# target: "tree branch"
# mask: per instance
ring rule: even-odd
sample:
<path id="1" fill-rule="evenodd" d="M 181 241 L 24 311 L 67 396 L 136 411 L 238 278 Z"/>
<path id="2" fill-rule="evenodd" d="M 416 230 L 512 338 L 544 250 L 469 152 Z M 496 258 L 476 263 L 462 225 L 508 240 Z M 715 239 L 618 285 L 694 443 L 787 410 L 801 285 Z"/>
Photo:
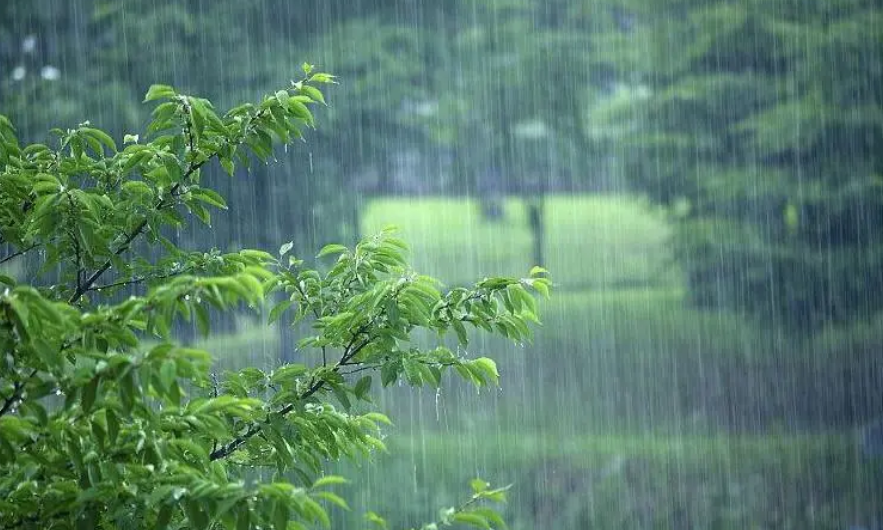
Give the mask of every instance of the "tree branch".
<path id="1" fill-rule="evenodd" d="M 34 244 L 22 250 L 13 253 L 0 259 L 0 264 L 5 263 L 15 258 L 23 255 L 32 250 L 38 246 L 37 244 Z"/>
<path id="2" fill-rule="evenodd" d="M 210 453 L 210 461 L 214 461 L 228 457 L 254 436 L 260 433 L 262 426 L 268 422 L 266 421 L 253 424 L 244 432 L 231 441 Z M 355 348 L 355 342 L 360 335 L 364 334 L 381 314 L 379 313 L 368 322 L 359 327 L 345 349 L 343 354 L 332 370 L 339 373 L 341 368 L 372 341 L 368 339 Z M 324 386 L 325 382 L 320 380 L 311 384 L 306 392 L 297 398 L 298 402 L 307 399 L 316 393 Z M 284 416 L 293 411 L 296 403 L 290 403 L 275 413 Z"/>
<path id="3" fill-rule="evenodd" d="M 76 281 L 77 289 L 80 289 L 84 273 L 82 258 L 81 247 L 79 240 L 75 232 L 76 223 L 71 222 L 66 223 L 66 231 L 71 241 L 74 248 L 76 267 Z M 78 212 L 72 196 L 69 191 L 65 191 L 64 193 L 68 201 L 70 209 L 69 216 L 75 216 Z"/>
<path id="4" fill-rule="evenodd" d="M 99 285 L 90 287 L 85 291 L 97 291 L 117 287 L 132 285 L 136 285 L 148 281 L 166 279 L 180 275 L 185 274 L 184 270 L 179 272 L 161 274 L 154 276 L 146 276 L 134 278 L 128 280 L 116 282 L 108 284 Z"/>
<path id="5" fill-rule="evenodd" d="M 105 263 L 94 272 L 74 293 L 69 300 L 70 305 L 76 303 L 112 265 L 112 260 L 108 259 Z M 183 182 L 187 181 L 190 177 L 210 160 L 217 157 L 220 152 L 220 148 L 201 161 L 195 163 L 191 162 L 188 168 L 182 177 L 181 182 L 176 183 L 170 188 L 168 197 L 175 198 Z M 114 251 L 114 255 L 118 256 L 128 250 L 135 239 L 142 234 L 147 225 L 146 217 L 125 237 L 121 245 Z M 157 203 L 155 210 L 159 211 L 175 204 L 174 200 L 167 202 L 167 198 L 163 198 Z M 265 110 L 261 109 L 251 118 L 251 123 L 265 115 Z M 230 143 L 241 145 L 245 140 L 247 133 L 242 133 L 241 137 Z M 193 134 L 187 134 L 188 146 L 193 154 Z M 191 129 L 188 122 L 185 126 L 185 134 Z"/>
<path id="6" fill-rule="evenodd" d="M 210 461 L 214 461 L 228 457 L 236 451 L 249 440 L 260 432 L 263 426 L 267 422 L 260 422 L 252 425 L 242 434 L 238 436 L 233 440 L 210 453 Z M 304 394 L 299 397 L 297 401 L 302 401 L 310 397 L 321 389 L 324 385 L 326 381 L 315 381 Z M 295 407 L 295 403 L 290 403 L 278 411 L 277 414 L 284 416 L 293 411 Z"/>
<path id="7" fill-rule="evenodd" d="M 69 304 L 75 304 L 112 265 L 112 260 L 108 259 L 105 263 L 91 274 L 76 290 L 69 300 Z M 142 234 L 148 223 L 146 217 L 126 236 L 121 244 L 113 254 L 118 256 L 127 251 L 135 239 Z M 169 206 L 172 203 L 167 203 L 165 197 L 159 201 L 156 207 L 157 212 Z M 171 197 L 175 197 L 181 185 L 180 181 L 174 185 L 169 192 Z M 193 166 L 185 175 L 183 180 L 190 176 L 199 166 Z"/>
<path id="8" fill-rule="evenodd" d="M 15 382 L 13 386 L 13 392 L 9 397 L 5 398 L 2 407 L 0 407 L 0 417 L 1 417 L 11 410 L 21 399 L 24 388 L 28 381 L 36 375 L 38 372 L 35 368 L 24 380 Z"/>

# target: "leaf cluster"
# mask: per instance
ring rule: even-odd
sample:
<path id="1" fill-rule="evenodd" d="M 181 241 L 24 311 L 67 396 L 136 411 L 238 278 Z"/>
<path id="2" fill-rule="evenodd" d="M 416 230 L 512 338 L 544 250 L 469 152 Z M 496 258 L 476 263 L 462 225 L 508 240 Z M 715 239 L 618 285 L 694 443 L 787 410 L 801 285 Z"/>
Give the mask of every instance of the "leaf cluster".
<path id="1" fill-rule="evenodd" d="M 268 160 L 276 143 L 297 140 L 315 123 L 309 105 L 325 101 L 316 84 L 333 82 L 333 77 L 304 64 L 304 78 L 254 104 L 245 104 L 219 115 L 209 101 L 159 85 L 151 87 L 144 100 L 157 103 L 145 137 L 126 135 L 121 149 L 110 135 L 85 123 L 73 130 L 54 131 L 55 143 L 20 146 L 10 121 L 0 117 L 0 240 L 7 251 L 0 260 L 29 259 L 35 266 L 27 279 L 0 276 L 0 525 L 4 528 L 300 528 L 329 525 L 329 505 L 347 509 L 346 502 L 329 488 L 346 481 L 323 473 L 324 462 L 344 457 L 363 457 L 384 448 L 381 427 L 392 422 L 370 405 L 373 382 L 439 386 L 444 373 L 451 370 L 476 386 L 496 384 L 500 374 L 490 358 L 471 358 L 446 346 L 447 333 L 466 346 L 470 328 L 500 334 L 517 341 L 529 340 L 531 323 L 538 323 L 536 294 L 547 295 L 551 283 L 543 269 L 535 268 L 528 278 L 487 278 L 468 288 L 443 289 L 439 282 L 409 269 L 405 244 L 389 229 L 350 248 L 329 244 L 317 256 L 327 270 L 310 269 L 284 245 L 276 255 L 256 250 L 196 253 L 177 247 L 164 234 L 183 225 L 191 215 L 208 225 L 210 208 L 226 209 L 225 199 L 200 178 L 206 164 L 219 163 L 231 176 L 253 158 Z M 223 311 L 242 305 L 259 309 L 279 293 L 285 297 L 270 310 L 269 322 L 310 323 L 313 333 L 299 341 L 296 362 L 265 371 L 253 368 L 216 375 L 209 352 L 177 345 L 172 334 L 175 322 L 195 320 L 204 334 L 210 333 L 209 310 Z M 475 504 L 480 500 L 503 501 L 503 492 L 475 484 L 469 503 L 446 513 L 438 524 L 469 523 L 480 527 L 503 526 L 494 512 Z M 422 328 L 438 337 L 435 347 L 420 347 L 411 337 Z"/>

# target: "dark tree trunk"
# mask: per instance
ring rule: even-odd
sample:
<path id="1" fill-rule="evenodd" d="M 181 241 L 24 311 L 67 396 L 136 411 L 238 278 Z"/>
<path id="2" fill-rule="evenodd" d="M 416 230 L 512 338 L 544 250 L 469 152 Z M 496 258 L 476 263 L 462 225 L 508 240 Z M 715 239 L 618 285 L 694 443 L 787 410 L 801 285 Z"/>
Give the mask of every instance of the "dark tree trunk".
<path id="1" fill-rule="evenodd" d="M 545 200 L 545 196 L 542 192 L 531 198 L 526 198 L 526 203 L 528 211 L 528 222 L 532 237 L 533 245 L 532 255 L 533 259 L 533 265 L 540 266 L 545 266 L 544 246 L 545 244 L 544 230 Z"/>

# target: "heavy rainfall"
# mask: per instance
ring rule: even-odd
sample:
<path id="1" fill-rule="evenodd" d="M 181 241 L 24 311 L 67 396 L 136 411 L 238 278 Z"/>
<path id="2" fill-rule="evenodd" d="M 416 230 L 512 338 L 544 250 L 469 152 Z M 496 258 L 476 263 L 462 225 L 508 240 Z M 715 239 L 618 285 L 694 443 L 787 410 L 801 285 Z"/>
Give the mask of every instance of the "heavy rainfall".
<path id="1" fill-rule="evenodd" d="M 421 528 L 602 529 L 883 529 L 883 4 L 876 0 L 3 0 L 0 7 L 0 273 L 0 528 Z"/>

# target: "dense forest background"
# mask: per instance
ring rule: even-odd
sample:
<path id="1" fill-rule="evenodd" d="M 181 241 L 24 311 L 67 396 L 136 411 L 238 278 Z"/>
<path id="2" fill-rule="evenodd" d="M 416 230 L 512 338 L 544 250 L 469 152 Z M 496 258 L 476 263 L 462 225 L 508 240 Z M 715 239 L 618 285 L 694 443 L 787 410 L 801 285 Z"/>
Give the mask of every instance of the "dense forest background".
<path id="1" fill-rule="evenodd" d="M 476 274 L 517 273 L 536 262 L 550 269 L 559 288 L 534 344 L 519 349 L 494 342 L 475 345 L 499 353 L 504 391 L 480 396 L 457 386 L 440 395 L 420 395 L 394 388 L 383 397 L 401 418 L 396 442 L 406 461 L 385 462 L 369 472 L 375 486 L 396 473 L 416 477 L 411 506 L 448 493 L 461 478 L 445 464 L 455 454 L 474 467 L 495 470 L 516 484 L 512 527 L 704 528 L 838 528 L 883 524 L 879 477 L 883 440 L 883 92 L 883 7 L 875 0 L 453 0 L 425 2 L 406 0 L 191 0 L 176 2 L 133 0 L 9 0 L 0 5 L 0 111 L 10 117 L 24 140 L 38 141 L 49 127 L 73 127 L 86 119 L 120 137 L 148 122 L 141 98 L 150 83 L 165 83 L 209 98 L 223 108 L 289 81 L 307 60 L 340 77 L 304 146 L 287 150 L 274 165 L 257 164 L 250 178 L 223 180 L 222 190 L 240 214 L 214 220 L 214 227 L 172 234 L 190 248 L 246 246 L 273 249 L 293 239 L 296 253 L 307 258 L 328 241 L 349 242 L 392 221 L 404 228 L 419 265 L 454 285 Z M 226 322 L 233 337 L 220 344 L 223 364 L 271 363 L 292 355 L 291 330 L 259 331 L 242 322 Z M 421 518 L 378 488 L 362 492 L 365 502 L 397 509 L 403 525 Z"/>

